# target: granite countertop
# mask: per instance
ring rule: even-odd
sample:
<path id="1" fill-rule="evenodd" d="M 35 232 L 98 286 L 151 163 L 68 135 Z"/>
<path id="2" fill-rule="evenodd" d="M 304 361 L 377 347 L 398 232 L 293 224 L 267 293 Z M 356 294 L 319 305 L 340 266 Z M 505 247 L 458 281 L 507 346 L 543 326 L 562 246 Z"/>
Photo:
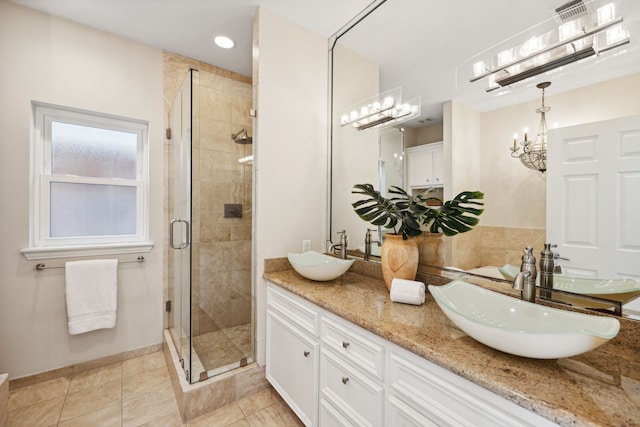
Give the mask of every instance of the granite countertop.
<path id="1" fill-rule="evenodd" d="M 386 286 L 373 266 L 358 260 L 347 274 L 337 280 L 326 282 L 315 282 L 304 278 L 292 269 L 286 259 L 266 260 L 264 278 L 355 324 L 538 414 L 564 426 L 640 426 L 640 350 L 639 346 L 640 322 L 621 319 L 621 330 L 617 337 L 595 350 L 570 358 L 542 360 L 514 356 L 495 350 L 476 341 L 457 328 L 442 312 L 428 290 L 425 302 L 421 307 L 391 302 Z M 427 284 L 442 285 L 452 280 L 439 276 L 427 274 L 417 277 Z"/>

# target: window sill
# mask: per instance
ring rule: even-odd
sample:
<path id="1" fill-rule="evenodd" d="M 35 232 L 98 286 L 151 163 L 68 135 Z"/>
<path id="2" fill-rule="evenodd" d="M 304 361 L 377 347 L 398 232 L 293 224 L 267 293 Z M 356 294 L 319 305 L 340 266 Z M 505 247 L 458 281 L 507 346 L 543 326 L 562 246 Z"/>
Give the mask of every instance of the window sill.
<path id="1" fill-rule="evenodd" d="M 28 261 L 35 260 L 92 256 L 113 255 L 137 253 L 149 253 L 155 244 L 152 242 L 141 242 L 139 243 L 109 244 L 101 245 L 72 246 L 62 247 L 52 247 L 30 248 L 22 249 L 21 252 Z"/>

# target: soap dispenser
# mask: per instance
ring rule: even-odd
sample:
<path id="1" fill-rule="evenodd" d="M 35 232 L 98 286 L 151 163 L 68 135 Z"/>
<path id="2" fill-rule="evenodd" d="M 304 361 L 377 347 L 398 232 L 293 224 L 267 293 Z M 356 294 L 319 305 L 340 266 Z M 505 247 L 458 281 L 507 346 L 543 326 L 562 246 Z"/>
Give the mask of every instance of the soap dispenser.
<path id="1" fill-rule="evenodd" d="M 549 243 L 545 243 L 543 249 L 540 254 L 540 287 L 542 288 L 553 289 L 555 262 L 554 263 L 555 255 L 551 248 L 558 246 Z M 550 292 L 541 289 L 541 296 L 548 299 L 550 296 Z"/>
<path id="2" fill-rule="evenodd" d="M 524 285 L 522 291 L 522 299 L 531 302 L 535 302 L 536 290 L 537 269 L 536 264 L 536 259 L 533 253 L 533 247 L 527 246 L 522 257 L 522 262 L 520 270 L 522 272 L 528 272 L 529 274 L 524 277 Z"/>

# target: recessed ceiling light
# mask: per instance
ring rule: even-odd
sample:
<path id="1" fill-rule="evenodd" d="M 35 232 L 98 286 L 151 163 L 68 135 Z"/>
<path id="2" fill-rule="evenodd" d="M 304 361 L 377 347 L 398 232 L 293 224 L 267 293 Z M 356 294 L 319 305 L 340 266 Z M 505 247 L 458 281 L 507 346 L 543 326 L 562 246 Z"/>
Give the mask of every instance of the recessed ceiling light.
<path id="1" fill-rule="evenodd" d="M 220 47 L 225 49 L 229 49 L 234 47 L 235 46 L 235 42 L 231 39 L 229 37 L 223 36 L 216 36 L 214 39 L 215 44 Z"/>

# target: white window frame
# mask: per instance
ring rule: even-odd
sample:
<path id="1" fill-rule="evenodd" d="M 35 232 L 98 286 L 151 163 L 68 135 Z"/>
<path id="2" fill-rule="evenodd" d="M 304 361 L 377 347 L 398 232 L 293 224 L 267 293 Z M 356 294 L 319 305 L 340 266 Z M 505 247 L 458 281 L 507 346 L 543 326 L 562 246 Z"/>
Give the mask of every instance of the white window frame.
<path id="1" fill-rule="evenodd" d="M 149 252 L 154 245 L 149 240 L 149 216 L 148 201 L 149 197 L 148 122 L 140 120 L 55 105 L 32 101 L 32 110 L 30 210 L 30 247 L 22 250 L 23 255 L 29 260 L 81 256 Z M 119 185 L 136 188 L 136 233 L 132 235 L 117 236 L 50 237 L 50 190 L 52 182 L 111 185 Z M 51 170 L 51 122 L 62 122 L 72 124 L 133 133 L 137 135 L 136 179 L 129 179 L 84 177 L 73 175 L 52 175 Z"/>

